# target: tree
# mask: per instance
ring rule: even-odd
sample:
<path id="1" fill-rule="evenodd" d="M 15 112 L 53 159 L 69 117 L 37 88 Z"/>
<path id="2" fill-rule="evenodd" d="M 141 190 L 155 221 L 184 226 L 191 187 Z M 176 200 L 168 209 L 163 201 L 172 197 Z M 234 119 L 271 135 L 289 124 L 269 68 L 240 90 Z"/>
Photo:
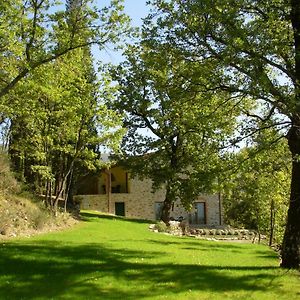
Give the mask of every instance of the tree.
<path id="1" fill-rule="evenodd" d="M 260 233 L 268 235 L 270 247 L 274 242 L 278 244 L 282 242 L 288 204 L 288 196 L 290 181 L 290 168 L 291 162 L 288 147 L 286 140 L 279 139 L 278 134 L 271 129 L 266 132 L 259 132 L 253 139 L 252 145 L 242 149 L 229 160 L 233 169 L 230 176 L 226 171 L 226 179 L 223 183 L 224 190 L 223 197 L 224 212 L 226 223 L 230 224 L 234 226 L 243 227 L 256 230 L 260 237 Z"/>
<path id="2" fill-rule="evenodd" d="M 99 159 L 99 147 L 105 145 L 116 148 L 123 133 L 118 128 L 119 117 L 113 112 L 108 110 L 99 100 L 98 95 L 94 93 L 96 85 L 88 79 L 82 65 L 84 50 L 78 50 L 70 57 L 58 60 L 54 63 L 40 68 L 32 73 L 29 79 L 19 85 L 16 96 L 17 100 L 23 102 L 22 98 L 26 98 L 26 103 L 16 116 L 17 120 L 12 119 L 12 140 L 10 144 L 10 152 L 15 162 L 22 167 L 18 169 L 23 173 L 27 183 L 35 184 L 38 192 L 46 194 L 47 204 L 56 211 L 59 198 L 67 197 L 67 188 L 70 183 L 75 164 L 85 165 L 89 169 L 101 168 Z"/>
<path id="3" fill-rule="evenodd" d="M 118 117 L 99 102 L 98 86 L 94 72 L 90 48 L 95 42 L 102 48 L 109 42 L 118 42 L 123 31 L 127 31 L 126 18 L 121 12 L 122 5 L 113 0 L 110 7 L 99 10 L 90 7 L 90 1 L 68 0 L 66 12 L 57 11 L 53 13 L 48 13 L 49 6 L 55 9 L 56 2 L 41 0 L 39 1 L 16 1 L 11 8 L 7 6 L 0 17 L 5 21 L 2 28 L 9 25 L 13 16 L 18 26 L 10 34 L 3 44 L 0 52 L 3 63 L 0 97 L 3 109 L 2 117 L 11 119 L 10 152 L 17 170 L 28 183 L 34 184 L 40 193 L 45 193 L 48 204 L 56 211 L 59 198 L 67 196 L 75 165 L 80 163 L 90 169 L 96 167 L 99 162 L 99 146 L 105 144 L 116 146 L 121 134 L 118 128 Z"/>
<path id="4" fill-rule="evenodd" d="M 149 21 L 154 20 L 161 35 L 190 61 L 201 61 L 209 59 L 215 59 L 219 62 L 219 66 L 223 71 L 223 75 L 214 78 L 215 88 L 226 90 L 240 97 L 249 96 L 265 106 L 263 114 L 248 113 L 253 117 L 268 121 L 273 114 L 280 114 L 283 120 L 277 124 L 278 131 L 283 128 L 278 125 L 288 125 L 288 132 L 287 137 L 290 151 L 293 159 L 290 200 L 287 223 L 282 248 L 282 267 L 289 268 L 299 268 L 300 262 L 300 184 L 300 162 L 298 158 L 300 153 L 300 24 L 300 1 L 292 0 L 251 1 L 223 0 L 214 1 L 206 0 L 198 1 L 190 0 L 184 1 L 174 0 L 168 1 L 158 0 L 152 2 L 157 11 L 150 16 Z"/>
<path id="5" fill-rule="evenodd" d="M 213 91 L 204 95 L 198 85 L 193 84 L 189 78 L 201 80 L 203 85 L 210 85 L 205 76 L 205 72 L 209 66 L 191 64 L 183 60 L 166 45 L 145 43 L 142 41 L 140 45 L 130 47 L 126 52 L 126 61 L 117 67 L 110 69 L 112 80 L 117 83 L 115 100 L 109 104 L 114 109 L 124 114 L 124 124 L 128 131 L 123 143 L 123 147 L 127 160 L 126 166 L 130 168 L 131 172 L 140 176 L 145 176 L 152 179 L 154 189 L 163 186 L 167 189 L 162 211 L 162 220 L 168 224 L 172 205 L 176 199 L 180 199 L 182 203 L 189 210 L 193 202 L 200 193 L 212 191 L 217 184 L 216 176 L 216 170 L 221 161 L 220 156 L 223 141 L 234 131 L 236 117 L 239 113 L 235 106 L 234 100 L 229 101 L 227 92 L 217 94 Z M 223 102 L 222 110 L 218 109 Z M 146 129 L 149 133 L 144 135 Z"/>
<path id="6" fill-rule="evenodd" d="M 82 14 L 70 14 L 68 11 L 64 12 L 59 10 L 57 1 L 53 0 L 32 0 L 28 1 L 18 0 L 9 0 L 0 4 L 0 21 L 1 25 L 0 34 L 0 57 L 1 61 L 0 80 L 0 90 L 1 108 L 9 109 L 9 105 L 4 98 L 8 101 L 7 94 L 15 87 L 18 82 L 27 77 L 28 74 L 39 67 L 58 58 L 75 49 L 91 45 L 96 44 L 102 49 L 109 43 L 113 44 L 119 41 L 124 33 L 129 33 L 128 26 L 128 19 L 122 12 L 123 7 L 121 1 L 112 1 L 110 6 L 100 9 L 91 6 L 89 0 L 77 1 L 75 5 L 82 8 Z M 83 21 L 86 26 L 81 26 Z"/>

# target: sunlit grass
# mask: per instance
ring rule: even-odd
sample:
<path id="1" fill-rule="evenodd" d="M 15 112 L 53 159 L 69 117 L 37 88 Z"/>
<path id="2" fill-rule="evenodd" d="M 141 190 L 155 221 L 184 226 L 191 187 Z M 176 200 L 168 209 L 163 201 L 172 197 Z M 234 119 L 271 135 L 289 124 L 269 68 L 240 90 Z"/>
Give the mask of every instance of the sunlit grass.
<path id="1" fill-rule="evenodd" d="M 276 253 L 264 246 L 259 245 L 203 241 L 191 238 L 182 238 L 149 232 L 147 222 L 122 219 L 84 212 L 82 223 L 71 230 L 39 236 L 34 238 L 2 242 L 0 249 L 0 299 L 163 299 L 300 299 L 300 281 L 298 272 L 282 270 L 278 267 L 279 262 Z"/>

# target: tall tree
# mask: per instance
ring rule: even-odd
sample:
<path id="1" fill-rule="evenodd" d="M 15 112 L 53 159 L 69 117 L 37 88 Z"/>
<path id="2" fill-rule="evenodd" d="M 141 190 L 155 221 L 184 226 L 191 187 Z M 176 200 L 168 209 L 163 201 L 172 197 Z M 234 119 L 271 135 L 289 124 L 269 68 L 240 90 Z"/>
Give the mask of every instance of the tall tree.
<path id="1" fill-rule="evenodd" d="M 44 181 L 49 182 L 46 186 L 47 194 L 54 207 L 66 188 L 66 182 L 70 179 L 75 163 L 80 161 L 92 168 L 97 160 L 96 148 L 103 142 L 117 143 L 118 134 L 113 135 L 113 127 L 117 125 L 118 119 L 114 114 L 115 122 L 111 120 L 112 113 L 99 103 L 99 98 L 96 91 L 98 87 L 95 83 L 96 77 L 93 70 L 90 48 L 92 44 L 98 44 L 101 50 L 109 43 L 119 42 L 123 33 L 128 32 L 128 19 L 122 12 L 123 7 L 121 1 L 112 1 L 110 6 L 102 9 L 92 7 L 92 0 L 68 0 L 66 11 L 61 10 L 57 1 L 39 0 L 21 1 L 23 0 L 1 2 L 0 54 L 1 63 L 0 74 L 0 105 L 1 111 L 0 122 L 6 119 L 10 119 L 11 129 L 10 150 L 18 170 L 28 182 L 39 177 L 39 186 Z M 103 133 L 101 126 L 111 131 L 111 134 Z M 55 201 L 51 199 L 53 187 L 55 191 Z M 39 176 L 33 176 L 33 172 Z"/>
<path id="2" fill-rule="evenodd" d="M 192 0 L 183 1 L 175 0 L 168 1 L 154 0 L 152 2 L 158 10 L 150 18 L 149 22 L 155 21 L 162 36 L 185 56 L 187 60 L 192 61 L 215 59 L 219 62 L 219 66 L 223 71 L 223 77 L 216 76 L 214 80 L 217 89 L 230 91 L 236 95 L 251 97 L 266 107 L 263 114 L 248 113 L 252 116 L 267 121 L 273 114 L 282 114 L 282 122 L 289 125 L 287 137 L 290 151 L 293 159 L 290 200 L 287 223 L 282 248 L 282 267 L 289 268 L 299 268 L 300 262 L 300 184 L 300 163 L 298 159 L 300 152 L 300 2 L 296 0 L 251 1 L 247 0 L 218 0 L 213 2 L 209 0 L 196 1 Z M 277 129 L 281 131 L 281 127 L 277 125 Z"/>
<path id="3" fill-rule="evenodd" d="M 75 49 L 94 44 L 98 44 L 101 50 L 109 43 L 114 43 L 118 42 L 124 33 L 128 34 L 128 19 L 122 12 L 123 7 L 122 2 L 113 0 L 110 6 L 102 9 L 91 7 L 92 1 L 88 0 L 74 1 L 74 5 L 82 8 L 82 14 L 70 13 L 67 9 L 66 13 L 60 9 L 56 0 L 32 0 L 28 1 L 22 0 L 8 0 L 1 3 L 0 21 L 1 25 L 0 34 L 0 59 L 1 63 L 0 76 L 0 104 L 2 113 L 10 109 L 9 101 L 7 95 L 16 85 L 18 82 L 27 77 L 30 72 L 40 66 L 56 59 Z M 73 1 L 68 1 L 70 6 Z M 81 26 L 84 21 L 85 26 Z"/>
<path id="4" fill-rule="evenodd" d="M 93 93 L 96 84 L 88 81 L 82 68 L 82 54 L 86 52 L 77 50 L 76 56 L 74 52 L 72 58 L 59 60 L 52 64 L 40 68 L 32 73 L 30 78 L 23 82 L 16 90 L 16 101 L 22 101 L 26 98 L 26 103 L 16 117 L 17 121 L 13 120 L 12 133 L 13 139 L 10 145 L 11 153 L 19 164 L 27 182 L 37 184 L 38 192 L 45 192 L 48 204 L 56 211 L 59 198 L 66 196 L 67 188 L 75 164 L 85 165 L 89 169 L 99 168 L 99 147 L 106 145 L 113 148 L 118 146 L 122 132 L 117 129 L 120 122 L 118 116 L 113 112 L 108 110 L 99 100 L 98 95 Z"/>
<path id="5" fill-rule="evenodd" d="M 215 170 L 220 162 L 220 150 L 224 141 L 235 129 L 235 119 L 239 113 L 235 106 L 234 100 L 229 101 L 227 92 L 218 95 L 213 91 L 204 95 L 198 85 L 193 84 L 192 79 L 198 78 L 205 85 L 210 85 L 204 73 L 213 65 L 205 66 L 191 64 L 183 60 L 166 45 L 156 45 L 142 42 L 139 46 L 129 47 L 126 53 L 126 61 L 117 67 L 110 70 L 113 81 L 118 83 L 115 99 L 110 105 L 115 109 L 124 114 L 124 125 L 129 129 L 123 143 L 123 148 L 128 160 L 127 165 L 135 175 L 146 176 L 152 179 L 154 189 L 163 185 L 166 189 L 166 193 L 162 213 L 162 220 L 168 224 L 172 205 L 176 199 L 180 199 L 182 203 L 189 210 L 193 202 L 200 193 L 212 191 L 216 183 Z"/>

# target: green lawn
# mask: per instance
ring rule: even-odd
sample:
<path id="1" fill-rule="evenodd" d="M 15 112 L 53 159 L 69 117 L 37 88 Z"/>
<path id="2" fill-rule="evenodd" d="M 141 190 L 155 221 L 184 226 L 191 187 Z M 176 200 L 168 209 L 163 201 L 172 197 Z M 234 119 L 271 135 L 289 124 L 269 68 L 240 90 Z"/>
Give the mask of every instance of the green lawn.
<path id="1" fill-rule="evenodd" d="M 18 239 L 11 241 L 2 241 L 0 245 L 0 299 L 148 299 L 271 299 L 300 299 L 300 277 L 298 272 L 278 269 L 278 259 L 275 253 L 264 246 L 248 244 L 202 241 L 191 238 L 181 238 L 159 234 L 148 231 L 148 223 L 104 216 L 85 212 L 83 215 L 84 221 L 71 230 L 43 235 L 28 239 Z"/>

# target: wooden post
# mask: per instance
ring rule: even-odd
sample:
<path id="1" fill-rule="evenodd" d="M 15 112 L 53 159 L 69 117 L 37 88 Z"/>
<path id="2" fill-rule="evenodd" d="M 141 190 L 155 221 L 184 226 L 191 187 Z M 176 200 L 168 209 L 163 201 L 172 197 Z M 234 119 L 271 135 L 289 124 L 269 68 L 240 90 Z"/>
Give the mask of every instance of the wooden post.
<path id="1" fill-rule="evenodd" d="M 219 210 L 219 225 L 223 225 L 222 222 L 223 224 L 222 215 L 222 199 L 221 192 L 218 193 Z"/>
<path id="2" fill-rule="evenodd" d="M 109 169 L 105 169 L 105 171 L 104 171 L 107 176 L 106 177 L 106 187 L 107 201 L 107 205 L 108 213 L 112 213 L 111 208 L 111 173 Z"/>

